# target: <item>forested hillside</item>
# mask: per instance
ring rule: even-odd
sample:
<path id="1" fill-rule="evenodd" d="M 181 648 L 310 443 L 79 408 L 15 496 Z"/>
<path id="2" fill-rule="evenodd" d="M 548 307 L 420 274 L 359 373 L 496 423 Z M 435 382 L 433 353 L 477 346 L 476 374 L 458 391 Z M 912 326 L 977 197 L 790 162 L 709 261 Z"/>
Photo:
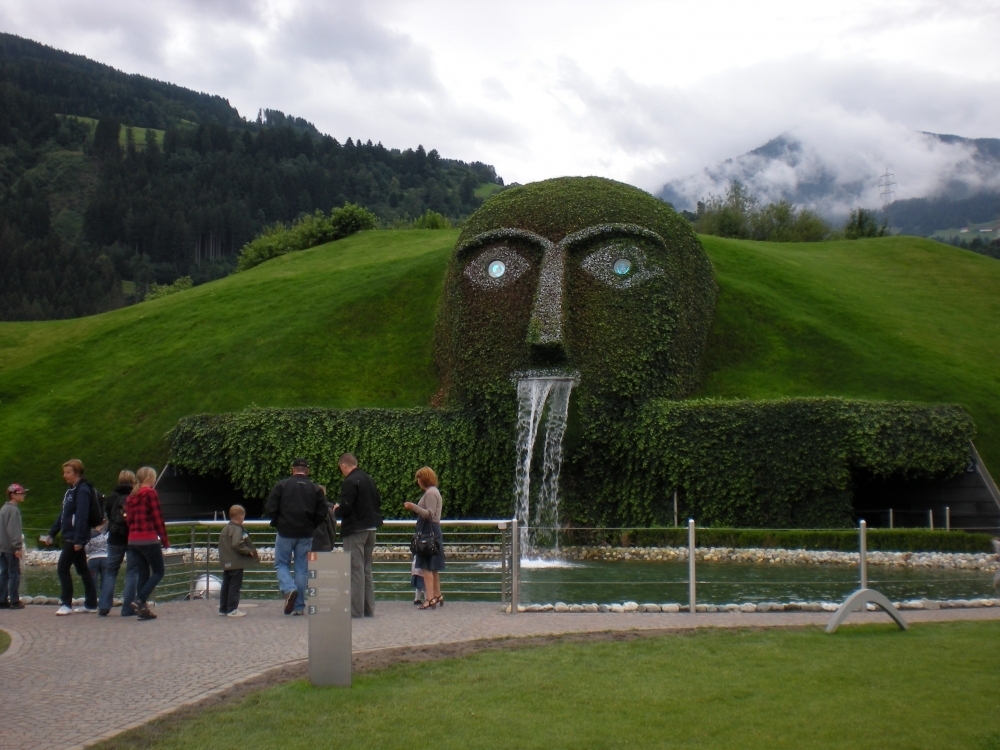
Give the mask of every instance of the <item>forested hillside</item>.
<path id="1" fill-rule="evenodd" d="M 490 165 L 443 159 L 436 150 L 391 148 L 350 138 L 343 143 L 318 131 L 310 122 L 271 110 L 261 111 L 254 120 L 245 119 L 223 98 L 135 75 L 11 35 L 0 33 L 0 268 L 6 283 L 0 295 L 0 320 L 23 320 L 72 317 L 111 309 L 141 297 L 147 286 L 190 275 L 196 284 L 228 274 L 241 247 L 269 225 L 352 202 L 372 210 L 387 224 L 417 217 L 430 209 L 458 221 L 475 209 L 486 195 L 504 184 Z"/>

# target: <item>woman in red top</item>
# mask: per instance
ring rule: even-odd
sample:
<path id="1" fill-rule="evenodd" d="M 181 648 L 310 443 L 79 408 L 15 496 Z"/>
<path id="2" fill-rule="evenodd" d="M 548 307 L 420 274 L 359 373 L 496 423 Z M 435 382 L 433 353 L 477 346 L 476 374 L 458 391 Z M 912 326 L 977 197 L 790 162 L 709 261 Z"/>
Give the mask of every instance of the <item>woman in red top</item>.
<path id="1" fill-rule="evenodd" d="M 156 615 L 149 610 L 147 603 L 150 595 L 164 575 L 164 564 L 162 549 L 170 546 L 162 516 L 157 491 L 153 489 L 157 476 L 152 467 L 142 467 L 136 473 L 136 484 L 126 502 L 125 517 L 128 526 L 127 573 L 137 575 L 137 589 L 135 601 L 125 603 L 137 613 L 139 620 L 155 619 Z"/>

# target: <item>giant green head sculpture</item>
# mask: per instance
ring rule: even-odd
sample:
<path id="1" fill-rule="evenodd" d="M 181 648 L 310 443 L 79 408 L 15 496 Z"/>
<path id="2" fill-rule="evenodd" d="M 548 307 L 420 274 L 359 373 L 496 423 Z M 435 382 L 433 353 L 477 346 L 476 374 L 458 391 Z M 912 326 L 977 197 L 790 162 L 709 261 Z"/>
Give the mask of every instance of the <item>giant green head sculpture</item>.
<path id="1" fill-rule="evenodd" d="M 710 262 L 688 223 L 663 202 L 633 187 L 604 178 L 557 178 L 510 189 L 487 201 L 468 221 L 459 238 L 449 267 L 437 332 L 437 361 L 449 402 L 458 406 L 497 388 L 511 388 L 519 374 L 559 372 L 578 374 L 581 398 L 642 400 L 651 397 L 682 397 L 694 388 L 701 354 L 714 310 L 716 288 Z"/>

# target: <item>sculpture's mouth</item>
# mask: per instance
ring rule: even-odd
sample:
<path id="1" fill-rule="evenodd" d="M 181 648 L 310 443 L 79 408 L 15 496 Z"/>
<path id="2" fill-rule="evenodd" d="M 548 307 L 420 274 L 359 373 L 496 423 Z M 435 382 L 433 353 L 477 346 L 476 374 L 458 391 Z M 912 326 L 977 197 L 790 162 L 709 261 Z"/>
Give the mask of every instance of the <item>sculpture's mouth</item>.
<path id="1" fill-rule="evenodd" d="M 547 367 L 514 372 L 511 376 L 511 381 L 517 384 L 526 381 L 537 381 L 568 382 L 575 386 L 579 384 L 579 372 L 564 368 L 552 367 Z"/>

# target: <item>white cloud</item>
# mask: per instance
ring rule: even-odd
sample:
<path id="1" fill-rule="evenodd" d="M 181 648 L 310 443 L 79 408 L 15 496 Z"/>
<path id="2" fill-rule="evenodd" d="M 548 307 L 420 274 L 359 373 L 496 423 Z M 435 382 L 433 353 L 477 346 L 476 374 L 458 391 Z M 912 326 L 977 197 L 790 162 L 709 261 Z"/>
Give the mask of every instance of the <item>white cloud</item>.
<path id="1" fill-rule="evenodd" d="M 867 179 L 888 164 L 896 170 L 901 190 L 926 190 L 929 172 L 953 159 L 923 145 L 913 131 L 928 130 L 974 136 L 999 136 L 1000 108 L 1000 10 L 973 2 L 846 1 L 835 4 L 780 2 L 552 2 L 510 1 L 499 6 L 441 0 L 430 2 L 349 3 L 344 0 L 164 1 L 148 7 L 125 2 L 6 0 L 0 11 L 0 28 L 128 70 L 226 97 L 247 117 L 266 106 L 304 117 L 341 140 L 349 136 L 405 148 L 421 143 L 449 157 L 490 161 L 507 180 L 524 182 L 562 174 L 603 174 L 651 189 L 758 146 L 782 132 L 796 133 L 810 147 L 809 163 L 832 165 L 843 180 Z M 777 184 L 792 177 L 779 169 L 771 175 Z"/>

